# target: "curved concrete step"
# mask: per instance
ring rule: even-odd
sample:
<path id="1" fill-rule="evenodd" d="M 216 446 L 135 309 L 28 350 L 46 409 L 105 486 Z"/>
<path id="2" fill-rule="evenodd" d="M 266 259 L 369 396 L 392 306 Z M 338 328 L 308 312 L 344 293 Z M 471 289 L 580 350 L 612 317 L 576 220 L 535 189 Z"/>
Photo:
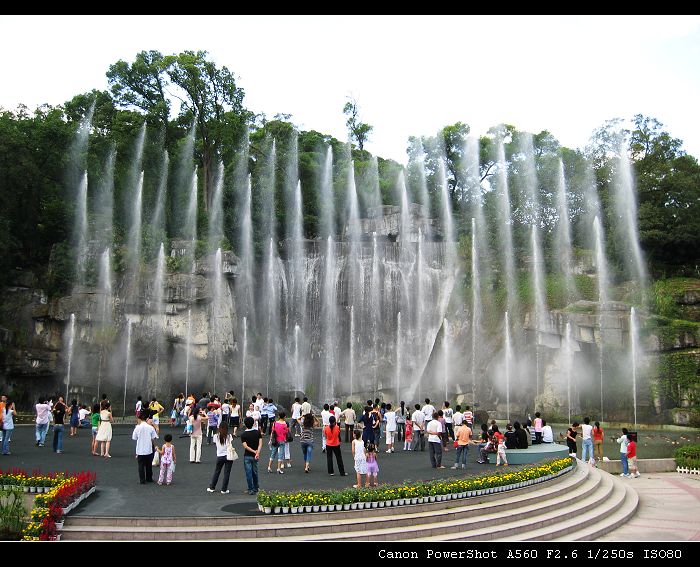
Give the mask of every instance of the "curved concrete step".
<path id="1" fill-rule="evenodd" d="M 330 541 L 363 539 L 377 541 L 405 539 L 419 539 L 423 541 L 476 540 L 493 539 L 502 537 L 524 539 L 550 539 L 572 533 L 581 522 L 572 522 L 571 518 L 585 518 L 589 529 L 576 535 L 585 538 L 597 537 L 591 533 L 604 529 L 599 525 L 594 531 L 590 523 L 600 516 L 601 511 L 619 524 L 631 515 L 627 507 L 622 514 L 615 512 L 626 499 L 625 492 L 617 489 L 610 476 L 579 462 L 572 472 L 542 484 L 510 492 L 470 499 L 419 505 L 344 512 L 275 516 L 157 519 L 156 526 L 147 519 L 99 518 L 101 524 L 113 522 L 109 525 L 83 525 L 94 518 L 80 517 L 69 518 L 63 530 L 63 539 L 74 540 L 175 540 L 213 539 L 230 540 L 270 539 L 296 541 Z"/>

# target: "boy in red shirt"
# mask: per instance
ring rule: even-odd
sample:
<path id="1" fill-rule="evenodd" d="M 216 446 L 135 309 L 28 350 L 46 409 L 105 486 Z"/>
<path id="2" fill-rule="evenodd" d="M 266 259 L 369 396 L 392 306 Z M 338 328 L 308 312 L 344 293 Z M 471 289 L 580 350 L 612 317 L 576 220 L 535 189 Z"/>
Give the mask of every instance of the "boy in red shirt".
<path id="1" fill-rule="evenodd" d="M 627 455 L 629 470 L 629 474 L 630 478 L 636 478 L 640 476 L 637 464 L 637 460 L 636 443 L 634 440 L 629 440 L 627 447 Z"/>

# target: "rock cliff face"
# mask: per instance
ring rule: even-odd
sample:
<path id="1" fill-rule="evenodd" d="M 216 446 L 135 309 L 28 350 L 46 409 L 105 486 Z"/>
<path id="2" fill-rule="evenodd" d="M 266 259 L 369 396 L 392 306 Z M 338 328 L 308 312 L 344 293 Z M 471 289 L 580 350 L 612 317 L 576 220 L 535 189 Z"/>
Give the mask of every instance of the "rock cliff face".
<path id="1" fill-rule="evenodd" d="M 93 287 L 78 288 L 70 295 L 49 300 L 30 273 L 18 272 L 5 290 L 0 321 L 0 376 L 4 377 L 4 391 L 11 393 L 21 406 L 28 407 L 38 395 L 66 391 L 68 330 L 71 313 L 75 315 L 76 327 L 73 362 L 71 368 L 70 393 L 87 401 L 96 396 L 98 391 L 121 391 L 125 380 L 143 395 L 171 396 L 172 385 L 184 390 L 187 375 L 186 344 L 191 344 L 189 365 L 193 375 L 206 376 L 230 373 L 231 354 L 235 349 L 236 310 L 232 288 L 238 272 L 238 259 L 232 252 L 223 252 L 221 270 L 222 276 L 221 297 L 215 306 L 212 281 L 215 271 L 213 255 L 197 262 L 194 272 L 166 274 L 164 281 L 163 305 L 156 305 L 152 282 L 152 269 L 142 273 L 137 291 L 133 280 L 116 277 L 113 296 L 107 297 Z M 131 353 L 127 364 L 126 327 L 132 327 Z M 204 386 L 193 381 L 188 387 L 201 390 Z"/>

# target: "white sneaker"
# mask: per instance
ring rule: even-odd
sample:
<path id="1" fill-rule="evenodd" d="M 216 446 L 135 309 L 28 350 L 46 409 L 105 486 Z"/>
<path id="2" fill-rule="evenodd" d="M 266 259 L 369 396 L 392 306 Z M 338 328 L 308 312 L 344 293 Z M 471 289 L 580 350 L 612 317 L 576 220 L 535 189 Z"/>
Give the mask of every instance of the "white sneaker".
<path id="1" fill-rule="evenodd" d="M 291 463 L 287 463 L 287 468 L 291 468 L 292 467 Z"/>
<path id="2" fill-rule="evenodd" d="M 387 453 L 391 453 L 391 450 L 386 450 L 388 451 L 384 451 Z"/>
<path id="3" fill-rule="evenodd" d="M 207 492 L 208 492 L 212 493 L 216 491 L 215 490 L 208 487 L 207 486 L 207 490 L 206 488 Z"/>
<path id="4" fill-rule="evenodd" d="M 637 471 L 634 476 L 636 478 L 640 477 L 641 476 L 639 471 Z"/>
<path id="5" fill-rule="evenodd" d="M 618 476 L 622 477 L 627 478 L 630 476 L 628 474 L 622 473 Z"/>
<path id="6" fill-rule="evenodd" d="M 452 469 L 458 469 L 458 465 L 455 465 L 450 468 Z"/>

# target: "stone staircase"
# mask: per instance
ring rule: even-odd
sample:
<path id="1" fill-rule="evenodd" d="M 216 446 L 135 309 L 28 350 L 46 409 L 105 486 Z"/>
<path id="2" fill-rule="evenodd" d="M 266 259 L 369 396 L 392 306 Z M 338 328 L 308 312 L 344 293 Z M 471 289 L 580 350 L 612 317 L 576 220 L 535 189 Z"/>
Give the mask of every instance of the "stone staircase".
<path id="1" fill-rule="evenodd" d="M 535 486 L 486 496 L 428 504 L 341 512 L 275 516 L 252 516 L 161 518 L 68 517 L 62 531 L 64 540 L 230 540 L 270 539 L 294 541 L 338 541 L 345 540 L 368 541 L 414 540 L 429 541 L 494 541 L 591 540 L 616 528 L 628 520 L 637 510 L 638 496 L 628 481 L 579 462 L 572 472 Z"/>

